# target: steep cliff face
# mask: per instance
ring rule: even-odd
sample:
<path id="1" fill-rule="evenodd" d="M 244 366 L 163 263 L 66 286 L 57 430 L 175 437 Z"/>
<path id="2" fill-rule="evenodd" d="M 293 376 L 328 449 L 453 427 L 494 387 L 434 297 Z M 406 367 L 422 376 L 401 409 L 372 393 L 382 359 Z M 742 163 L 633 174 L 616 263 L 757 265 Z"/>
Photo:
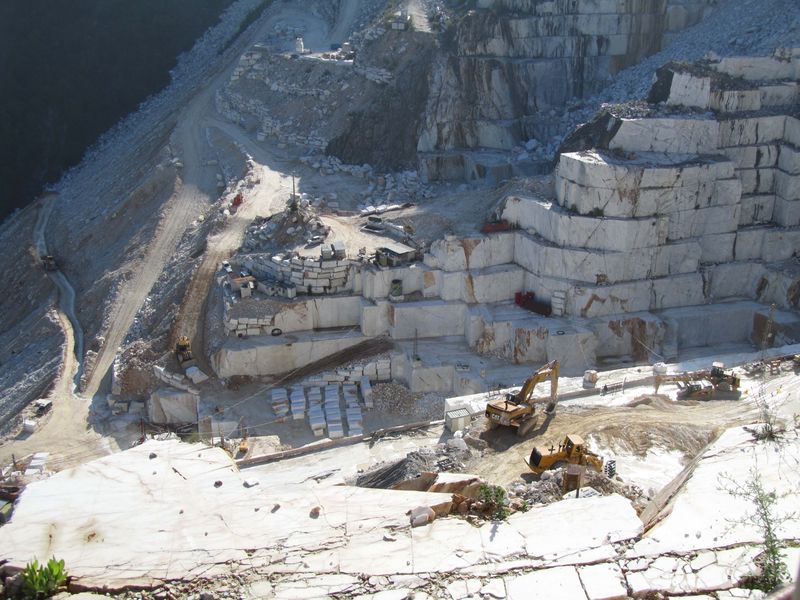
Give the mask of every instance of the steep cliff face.
<path id="1" fill-rule="evenodd" d="M 449 54 L 437 64 L 431 79 L 431 91 L 418 145 L 420 153 L 444 153 L 460 149 L 509 149 L 520 142 L 533 138 L 548 142 L 554 133 L 551 123 L 554 111 L 560 115 L 570 100 L 594 95 L 618 71 L 659 50 L 670 33 L 703 18 L 709 0 L 484 0 L 478 3 L 479 9 L 466 14 L 455 26 Z"/>
<path id="2" fill-rule="evenodd" d="M 342 132 L 331 140 L 326 149 L 326 153 L 336 156 L 345 162 L 353 164 L 370 163 L 382 169 L 395 170 L 415 165 L 417 137 L 421 116 L 424 112 L 428 95 L 428 74 L 434 53 L 434 39 L 430 34 L 415 32 L 397 32 L 389 31 L 368 48 L 368 56 L 380 58 L 379 61 L 366 61 L 366 66 L 385 70 L 392 73 L 392 78 L 387 85 L 373 88 L 373 94 L 365 94 L 355 103 L 347 107 L 347 122 Z"/>

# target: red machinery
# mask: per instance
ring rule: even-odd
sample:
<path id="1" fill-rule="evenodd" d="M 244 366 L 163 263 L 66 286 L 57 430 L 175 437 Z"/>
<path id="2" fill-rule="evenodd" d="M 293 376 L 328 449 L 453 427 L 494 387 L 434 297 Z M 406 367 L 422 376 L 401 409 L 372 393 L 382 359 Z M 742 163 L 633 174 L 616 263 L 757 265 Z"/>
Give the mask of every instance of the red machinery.
<path id="1" fill-rule="evenodd" d="M 551 303 L 542 301 L 536 300 L 534 292 L 515 292 L 515 304 L 521 307 L 544 316 L 550 316 L 552 313 Z"/>

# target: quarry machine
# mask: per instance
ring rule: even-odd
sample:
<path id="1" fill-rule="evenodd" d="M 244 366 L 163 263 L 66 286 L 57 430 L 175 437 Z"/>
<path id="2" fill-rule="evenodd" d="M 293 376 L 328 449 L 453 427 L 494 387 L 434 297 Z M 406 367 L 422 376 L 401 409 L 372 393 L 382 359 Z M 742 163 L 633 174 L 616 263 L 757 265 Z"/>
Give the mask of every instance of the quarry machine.
<path id="1" fill-rule="evenodd" d="M 176 343 L 175 352 L 180 366 L 185 370 L 193 366 L 196 366 L 196 362 L 193 356 L 190 339 L 186 336 L 181 336 Z"/>
<path id="2" fill-rule="evenodd" d="M 679 389 L 677 395 L 678 399 L 737 399 L 740 395 L 740 379 L 731 371 L 725 371 L 723 363 L 714 362 L 711 369 L 676 374 L 662 375 L 655 375 L 655 392 L 657 393 L 660 385 L 667 383 L 676 383 Z"/>
<path id="3" fill-rule="evenodd" d="M 502 425 L 516 428 L 517 436 L 524 437 L 531 430 L 535 423 L 534 415 L 535 407 L 531 397 L 536 384 L 547 379 L 551 380 L 550 399 L 545 409 L 545 414 L 554 415 L 556 406 L 559 371 L 559 360 L 553 360 L 537 370 L 527 379 L 518 393 L 514 394 L 505 394 L 504 398 L 490 401 L 486 406 L 485 415 L 491 428 Z"/>
<path id="4" fill-rule="evenodd" d="M 55 259 L 52 255 L 44 255 L 40 257 L 42 262 L 43 268 L 47 271 L 57 271 L 57 265 Z"/>
<path id="5" fill-rule="evenodd" d="M 558 448 L 551 446 L 548 454 L 544 454 L 534 446 L 531 452 L 530 457 L 526 462 L 531 471 L 537 474 L 566 463 L 589 466 L 599 472 L 603 472 L 604 459 L 587 449 L 584 441 L 579 435 L 569 434 L 565 438 L 563 443 L 559 444 Z"/>

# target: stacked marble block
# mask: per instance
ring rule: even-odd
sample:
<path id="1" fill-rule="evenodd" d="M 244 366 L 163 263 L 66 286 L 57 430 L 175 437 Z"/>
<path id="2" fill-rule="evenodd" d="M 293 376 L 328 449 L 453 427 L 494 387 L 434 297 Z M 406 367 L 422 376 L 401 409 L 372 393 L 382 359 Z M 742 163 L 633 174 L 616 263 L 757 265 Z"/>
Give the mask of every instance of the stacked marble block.
<path id="1" fill-rule="evenodd" d="M 694 305 L 732 298 L 753 298 L 796 309 L 797 299 L 791 292 L 794 280 L 770 265 L 792 258 L 800 247 L 800 153 L 800 120 L 786 114 L 798 100 L 798 51 L 790 51 L 788 58 L 755 59 L 763 73 L 792 77 L 796 80 L 753 83 L 739 80 L 742 89 L 713 70 L 726 68 L 733 73 L 748 72 L 748 62 L 724 60 L 691 73 L 673 73 L 665 103 L 715 110 L 717 115 L 686 110 L 656 111 L 644 118 L 608 117 L 603 125 L 610 134 L 600 146 L 561 154 L 555 176 L 555 197 L 510 197 L 502 216 L 526 231 L 515 240 L 514 260 L 528 271 L 527 287 L 545 299 L 566 294 L 565 315 L 593 317 Z M 725 89 L 716 89 L 715 82 L 724 81 Z"/>
<path id="2" fill-rule="evenodd" d="M 358 385 L 334 383 L 322 387 L 316 386 L 306 389 L 301 385 L 292 386 L 288 392 L 285 388 L 275 388 L 270 391 L 272 409 L 280 423 L 289 419 L 299 421 L 307 418 L 308 424 L 316 438 L 326 435 L 333 439 L 344 437 L 345 433 L 350 436 L 363 435 L 363 418 Z M 368 378 L 364 377 L 360 383 L 364 406 L 370 409 L 373 405 L 371 385 Z M 343 397 L 345 410 L 342 414 L 340 398 Z"/>
<path id="3" fill-rule="evenodd" d="M 352 285 L 349 281 L 352 261 L 345 258 L 339 259 L 318 259 L 279 255 L 271 256 L 264 254 L 250 254 L 243 261 L 244 266 L 259 278 L 269 278 L 293 286 L 301 292 L 309 295 L 334 294 L 352 290 Z"/>
<path id="4" fill-rule="evenodd" d="M 326 419 L 322 404 L 322 392 L 320 387 L 313 387 L 308 390 L 308 423 L 315 437 L 321 437 L 325 434 L 326 426 Z"/>
<path id="5" fill-rule="evenodd" d="M 358 398 L 358 390 L 356 385 L 352 384 L 344 384 L 342 387 L 342 392 L 345 404 L 345 413 L 349 436 L 363 435 L 363 418 Z"/>
<path id="6" fill-rule="evenodd" d="M 328 435 L 332 439 L 344 437 L 344 426 L 340 406 L 339 385 L 335 384 L 331 384 L 324 388 L 324 410 Z"/>
<path id="7" fill-rule="evenodd" d="M 293 420 L 302 420 L 306 413 L 306 397 L 304 388 L 301 386 L 292 386 L 289 397 L 292 416 Z"/>
<path id="8" fill-rule="evenodd" d="M 379 358 L 360 364 L 352 364 L 340 367 L 333 371 L 327 371 L 319 373 L 308 378 L 305 382 L 309 385 L 318 385 L 322 386 L 334 383 L 347 383 L 360 382 L 362 387 L 362 395 L 365 381 L 368 385 L 370 381 L 390 381 L 392 377 L 391 359 L 387 358 Z"/>
<path id="9" fill-rule="evenodd" d="M 289 397 L 285 388 L 275 388 L 271 390 L 271 403 L 273 412 L 278 420 L 283 421 L 290 413 Z"/>

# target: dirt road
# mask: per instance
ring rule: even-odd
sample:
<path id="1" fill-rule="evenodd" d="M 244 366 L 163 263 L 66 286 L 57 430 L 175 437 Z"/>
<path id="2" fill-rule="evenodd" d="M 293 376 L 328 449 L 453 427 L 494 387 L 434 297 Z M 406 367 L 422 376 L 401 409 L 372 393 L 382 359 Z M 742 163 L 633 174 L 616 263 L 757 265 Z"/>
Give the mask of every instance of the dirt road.
<path id="1" fill-rule="evenodd" d="M 182 120 L 179 136 L 186 173 L 195 175 L 200 163 L 198 135 L 192 135 L 207 126 L 212 126 L 232 139 L 253 158 L 260 183 L 227 222 L 223 231 L 208 238 L 202 261 L 195 273 L 185 295 L 173 333 L 174 336 L 185 335 L 191 339 L 200 368 L 208 374 L 212 373 L 205 355 L 204 322 L 209 293 L 214 282 L 213 277 L 221 262 L 235 252 L 241 244 L 248 224 L 257 216 L 268 216 L 283 209 L 289 194 L 286 173 L 291 171 L 292 164 L 286 156 L 258 145 L 240 128 L 210 116 L 203 116 L 200 112 L 204 107 L 197 101 L 186 118 Z M 293 19 L 294 24 L 301 23 L 306 24 L 306 41 L 325 49 L 334 41 L 341 41 L 349 30 L 358 12 L 360 0 L 345 0 L 337 16 L 337 22 L 328 32 L 319 19 L 290 7 L 268 20 L 265 28 L 277 20 Z M 210 94 L 210 89 L 203 93 Z"/>
<path id="2" fill-rule="evenodd" d="M 39 421 L 39 428 L 31 435 L 21 434 L 15 439 L 0 447 L 0 465 L 4 465 L 11 461 L 13 455 L 19 458 L 38 451 L 47 450 L 51 452 L 48 468 L 59 469 L 74 465 L 107 454 L 111 448 L 110 444 L 87 425 L 88 401 L 75 395 L 76 382 L 80 375 L 80 360 L 83 355 L 83 333 L 75 312 L 75 291 L 61 270 L 47 273 L 58 288 L 59 296 L 58 320 L 64 333 L 65 341 L 62 351 L 62 371 L 48 397 L 52 402 L 51 412 Z M 46 198 L 39 213 L 34 230 L 33 244 L 40 256 L 48 254 L 45 233 L 49 217 L 57 197 L 53 195 Z"/>
<path id="3" fill-rule="evenodd" d="M 258 215 L 265 216 L 275 213 L 283 208 L 288 197 L 288 188 L 284 181 L 285 177 L 278 172 L 264 165 L 257 165 L 257 171 L 261 182 L 256 193 L 246 196 L 244 202 L 234 214 L 229 217 L 225 227 L 221 232 L 208 237 L 205 251 L 200 265 L 195 272 L 185 295 L 174 329 L 174 336 L 185 335 L 191 339 L 199 367 L 206 373 L 211 375 L 212 371 L 205 355 L 204 322 L 209 293 L 214 283 L 214 274 L 220 267 L 220 263 L 234 254 L 241 244 L 248 224 Z M 234 138 L 245 136 L 236 131 Z"/>
<path id="4" fill-rule="evenodd" d="M 175 135 L 183 166 L 180 189 L 166 205 L 158 228 L 141 263 L 132 278 L 126 282 L 115 300 L 110 327 L 104 336 L 105 340 L 83 393 L 92 398 L 97 392 L 135 318 L 169 258 L 174 252 L 182 236 L 192 221 L 212 200 L 213 186 L 204 187 L 203 146 L 205 142 L 202 125 L 205 117 L 213 111 L 213 95 L 228 79 L 237 62 L 234 58 L 227 65 L 223 65 L 187 106 L 179 117 Z M 208 240 L 217 249 L 209 252 L 212 256 L 201 266 L 202 276 L 210 279 L 214 266 L 238 238 L 246 225 L 238 218 L 232 220 L 233 231 L 217 240 Z M 208 292 L 192 283 L 192 302 L 183 321 L 183 327 L 196 317 L 202 317 L 202 307 Z M 286 18 L 282 11 L 277 11 L 267 18 L 258 30 L 250 33 L 248 43 L 252 42 L 268 30 L 276 20 Z M 321 29 L 317 18 L 287 7 L 290 16 L 310 23 L 309 27 L 316 33 Z M 349 21 L 340 20 L 343 31 L 348 28 L 357 11 L 358 1 L 350 0 L 346 4 L 347 10 L 342 13 Z M 244 210 L 241 219 L 247 218 Z"/>

